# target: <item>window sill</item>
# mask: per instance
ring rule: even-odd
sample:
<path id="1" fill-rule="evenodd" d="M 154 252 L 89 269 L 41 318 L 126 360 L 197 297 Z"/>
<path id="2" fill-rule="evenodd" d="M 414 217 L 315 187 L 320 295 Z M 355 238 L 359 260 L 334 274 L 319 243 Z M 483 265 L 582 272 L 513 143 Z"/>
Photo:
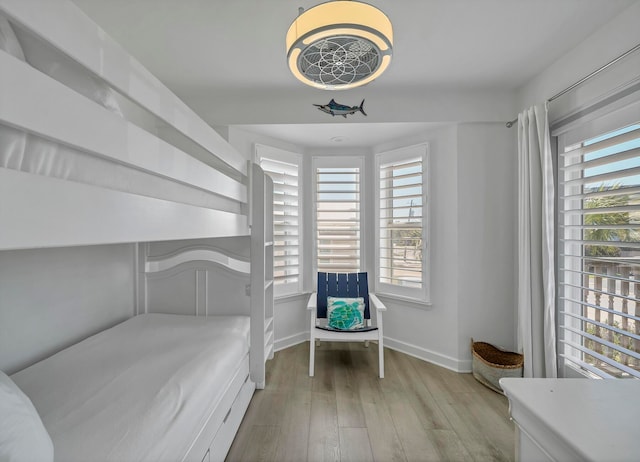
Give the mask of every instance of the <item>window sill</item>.
<path id="1" fill-rule="evenodd" d="M 413 308 L 420 309 L 429 309 L 433 305 L 431 301 L 427 301 L 409 297 L 381 292 L 375 292 L 375 295 L 379 297 L 383 302 L 390 301 L 401 302 Z"/>

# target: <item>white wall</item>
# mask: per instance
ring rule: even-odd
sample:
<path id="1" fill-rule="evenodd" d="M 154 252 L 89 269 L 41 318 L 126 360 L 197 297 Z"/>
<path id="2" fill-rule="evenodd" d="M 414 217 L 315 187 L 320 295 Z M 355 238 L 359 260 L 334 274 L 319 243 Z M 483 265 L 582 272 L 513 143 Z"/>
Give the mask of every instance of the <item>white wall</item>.
<path id="1" fill-rule="evenodd" d="M 516 262 L 517 210 L 517 157 L 515 128 L 508 129 L 502 124 L 463 124 L 458 127 L 458 230 L 459 320 L 458 327 L 460 357 L 471 359 L 469 352 L 470 339 L 482 340 L 512 350 L 516 348 L 515 324 L 517 271 Z"/>
<path id="2" fill-rule="evenodd" d="M 135 298 L 134 247 L 131 243 L 118 245 L 9 251 L 0 252 L 0 369 L 8 373 L 15 372 L 95 333 L 118 323 L 134 315 Z"/>
<path id="3" fill-rule="evenodd" d="M 492 122 L 512 120 L 514 115 L 514 89 L 486 89 L 478 90 L 443 88 L 429 89 L 409 87 L 397 88 L 382 92 L 373 81 L 370 85 L 349 91 L 349 95 L 333 96 L 323 90 L 311 90 L 302 85 L 295 88 L 284 88 L 281 93 L 271 91 L 267 92 L 257 89 L 253 92 L 242 91 L 239 95 L 231 89 L 223 95 L 191 97 L 185 94 L 185 102 L 197 112 L 203 119 L 213 125 L 268 124 L 312 124 L 335 123 L 336 121 L 315 108 L 312 104 L 326 104 L 334 96 L 341 102 L 353 104 L 366 99 L 367 122 L 373 123 L 384 122 L 468 122 L 481 121 Z M 353 123 L 348 120 L 343 123 Z"/>
<path id="4" fill-rule="evenodd" d="M 469 371 L 471 367 L 470 339 L 483 340 L 511 349 L 515 347 L 514 325 L 516 289 L 515 269 L 516 181 L 517 169 L 514 131 L 506 128 L 503 123 L 475 123 L 454 125 L 427 132 L 425 136 L 410 140 L 399 140 L 378 150 L 382 151 L 426 141 L 429 145 L 430 160 L 431 242 L 431 306 L 427 307 L 385 298 L 389 310 L 385 317 L 385 334 L 387 345 L 457 371 Z"/>
<path id="5" fill-rule="evenodd" d="M 457 129 L 456 125 L 448 125 L 409 139 L 398 140 L 376 147 L 376 152 L 383 152 L 426 142 L 429 150 L 429 180 L 428 201 L 430 201 L 430 250 L 431 261 L 430 266 L 431 302 L 430 306 L 409 303 L 384 297 L 388 310 L 385 314 L 385 335 L 387 346 L 444 366 L 455 370 L 459 369 L 458 335 L 459 289 L 459 280 L 457 266 L 459 228 L 457 224 L 458 182 Z"/>
<path id="6" fill-rule="evenodd" d="M 254 133 L 233 126 L 228 128 L 227 137 L 228 135 L 228 141 L 233 147 L 237 149 L 240 154 L 248 160 L 254 160 L 255 148 L 255 144 L 262 144 L 295 153 L 301 153 L 304 151 L 301 147 L 267 136 Z"/>
<path id="7" fill-rule="evenodd" d="M 474 124 L 446 124 L 408 138 L 393 140 L 370 149 L 303 149 L 259 136 L 243 130 L 230 129 L 230 139 L 236 141 L 236 148 L 252 152 L 253 141 L 303 153 L 303 184 L 311 184 L 311 160 L 313 156 L 361 156 L 365 158 L 362 213 L 366 229 L 374 229 L 374 203 L 373 199 L 374 154 L 426 142 L 429 146 L 431 221 L 431 274 L 432 296 L 430 305 L 419 304 L 384 298 L 389 309 L 385 315 L 385 337 L 388 346 L 455 370 L 470 371 L 469 340 L 471 336 L 511 348 L 515 343 L 513 312 L 515 295 L 514 267 L 515 237 L 515 132 L 506 128 L 503 123 L 478 123 Z M 283 348 L 308 339 L 307 295 L 277 300 L 275 311 L 276 348 Z M 372 233 L 365 233 L 363 240 L 363 266 L 370 274 L 374 273 L 375 242 Z M 303 246 L 305 276 L 304 293 L 313 290 L 313 276 L 311 272 L 312 244 Z M 305 211 L 312 210 L 312 197 L 308 193 L 303 201 Z M 304 223 L 305 229 L 312 229 L 312 214 L 306 213 Z"/>
<path id="8" fill-rule="evenodd" d="M 366 98 L 371 115 L 369 122 L 450 122 L 447 126 L 428 131 L 411 139 L 394 140 L 372 149 L 377 153 L 427 141 L 430 147 L 431 175 L 431 211 L 432 305 L 426 306 L 386 299 L 389 309 L 385 317 L 385 336 L 389 346 L 456 370 L 470 370 L 469 338 L 486 341 L 511 349 L 515 348 L 516 254 L 516 184 L 517 166 L 515 129 L 504 128 L 504 121 L 513 119 L 516 113 L 533 104 L 543 101 L 640 42 L 640 3 L 636 3 L 556 62 L 517 92 L 517 98 L 510 90 L 477 92 L 441 91 L 417 92 L 410 89 L 397 89 L 393 95 L 377 95 L 373 86 L 362 88 L 353 99 Z M 327 120 L 312 107 L 325 96 L 320 92 L 306 96 L 292 92 L 282 96 L 278 105 L 268 114 L 254 112 L 250 102 L 254 98 L 273 98 L 274 95 L 243 95 L 243 102 L 232 94 L 214 103 L 201 99 L 191 103 L 206 118 L 232 123 L 321 123 Z M 305 297 L 284 300 L 276 305 L 276 344 L 284 347 L 304 338 L 307 329 Z M 257 142 L 305 154 L 305 176 L 303 184 L 310 184 L 310 159 L 312 155 L 331 155 L 337 152 L 316 152 L 238 130 L 230 130 L 229 141 L 248 156 Z M 309 105 L 309 118 L 292 120 L 291 116 L 300 105 Z M 372 256 L 375 242 L 365 241 L 365 252 Z M 372 217 L 373 204 L 365 204 L 365 215 Z M 305 275 L 305 290 L 311 290 L 310 275 Z M 368 172 L 373 171 L 372 155 L 366 163 Z M 307 215 L 305 225 L 310 226 L 311 218 Z M 367 262 L 367 270 L 372 271 L 372 262 Z"/>
<path id="9" fill-rule="evenodd" d="M 573 49 L 567 53 L 517 91 L 516 99 L 519 111 L 532 105 L 541 103 L 632 48 L 640 43 L 640 2 L 636 2 L 621 14 L 595 32 Z M 596 95 L 584 93 L 573 102 L 577 107 Z M 616 74 L 605 70 L 604 82 L 610 89 L 614 89 L 607 81 Z"/>
<path id="10" fill-rule="evenodd" d="M 276 300 L 274 307 L 274 346 L 276 351 L 298 344 L 309 339 L 309 326 L 308 311 L 306 307 L 310 295 L 307 291 L 296 296 L 290 296 L 282 298 Z"/>

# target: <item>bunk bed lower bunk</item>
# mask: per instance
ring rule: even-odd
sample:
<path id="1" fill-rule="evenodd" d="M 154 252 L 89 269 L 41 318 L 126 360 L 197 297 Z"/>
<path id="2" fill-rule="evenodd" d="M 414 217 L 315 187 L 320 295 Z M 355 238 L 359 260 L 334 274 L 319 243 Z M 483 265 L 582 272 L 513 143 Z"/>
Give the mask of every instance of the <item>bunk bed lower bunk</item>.
<path id="1" fill-rule="evenodd" d="M 13 380 L 34 404 L 53 442 L 56 461 L 184 461 L 223 460 L 256 386 L 249 379 L 249 318 L 245 316 L 223 316 L 203 317 L 163 314 L 142 314 L 76 344 L 11 376 Z"/>
<path id="2" fill-rule="evenodd" d="M 265 361 L 273 355 L 272 226 L 269 222 L 270 180 L 211 128 L 69 0 L 0 0 L 0 272 L 5 269 L 1 252 L 36 252 L 49 249 L 120 246 L 113 267 L 133 276 L 128 320 L 114 327 L 116 314 L 100 313 L 103 331 L 61 351 L 34 348 L 33 358 L 54 354 L 40 362 L 8 357 L 21 332 L 8 323 L 0 326 L 0 368 L 16 382 L 7 388 L 0 379 L 0 392 L 24 393 L 26 403 L 32 402 L 52 437 L 55 460 L 183 460 L 196 461 L 223 460 L 256 387 L 265 386 Z M 11 447 L 12 431 L 4 417 L 0 425 L 0 460 Z M 18 300 L 22 285 L 36 284 L 25 271 L 18 286 L 2 294 L 5 300 Z M 0 318 L 12 322 L 18 311 L 0 302 Z M 54 328 L 65 330 L 64 323 L 76 324 L 64 310 Z M 28 312 L 19 321 L 30 322 Z"/>

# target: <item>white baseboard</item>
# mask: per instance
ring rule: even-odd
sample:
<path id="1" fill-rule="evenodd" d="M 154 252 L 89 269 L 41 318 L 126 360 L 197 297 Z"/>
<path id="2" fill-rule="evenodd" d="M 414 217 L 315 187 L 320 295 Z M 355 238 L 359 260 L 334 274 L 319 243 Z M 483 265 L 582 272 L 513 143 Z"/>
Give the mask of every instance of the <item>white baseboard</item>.
<path id="1" fill-rule="evenodd" d="M 472 360 L 460 360 L 458 361 L 459 365 L 459 370 L 456 372 L 465 373 L 471 373 L 472 371 Z"/>
<path id="2" fill-rule="evenodd" d="M 428 362 L 448 369 L 460 373 L 466 373 L 471 372 L 472 368 L 471 360 L 461 360 L 420 347 L 397 340 L 386 337 L 384 337 L 385 347 L 392 349 Z"/>
<path id="3" fill-rule="evenodd" d="M 309 340 L 310 337 L 309 332 L 302 332 L 287 337 L 275 340 L 274 345 L 274 351 L 277 351 L 285 349 L 304 342 Z"/>
<path id="4" fill-rule="evenodd" d="M 472 370 L 472 360 L 461 360 L 401 341 L 385 337 L 384 341 L 386 347 L 431 363 L 459 373 L 470 373 Z M 275 341 L 275 352 L 304 342 L 309 340 L 309 332 L 302 332 Z"/>

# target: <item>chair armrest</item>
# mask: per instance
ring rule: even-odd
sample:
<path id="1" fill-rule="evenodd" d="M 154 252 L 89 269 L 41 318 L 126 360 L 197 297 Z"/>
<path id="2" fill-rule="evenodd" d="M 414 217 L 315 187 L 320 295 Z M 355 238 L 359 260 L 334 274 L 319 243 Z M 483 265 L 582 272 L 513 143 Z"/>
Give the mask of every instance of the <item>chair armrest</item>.
<path id="1" fill-rule="evenodd" d="M 387 309 L 383 302 L 374 294 L 373 293 L 369 293 L 369 299 L 372 304 L 377 311 L 386 311 Z"/>
<path id="2" fill-rule="evenodd" d="M 307 309 L 310 310 L 315 310 L 317 307 L 317 293 L 312 293 L 310 296 L 307 306 Z"/>

